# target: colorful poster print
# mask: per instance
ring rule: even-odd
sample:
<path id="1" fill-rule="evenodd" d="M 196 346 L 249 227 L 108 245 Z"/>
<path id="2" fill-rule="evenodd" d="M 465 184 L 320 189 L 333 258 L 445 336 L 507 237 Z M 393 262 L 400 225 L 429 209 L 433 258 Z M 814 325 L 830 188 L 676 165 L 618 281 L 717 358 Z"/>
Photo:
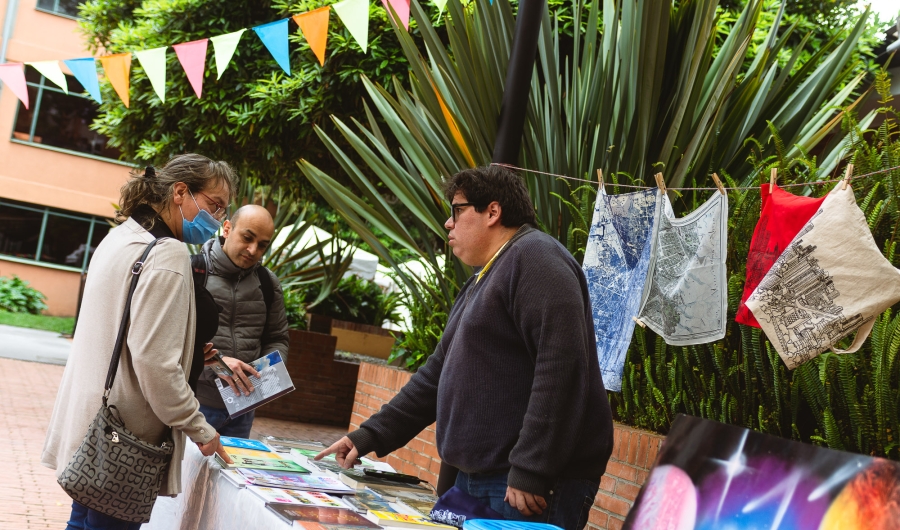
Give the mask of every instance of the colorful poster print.
<path id="1" fill-rule="evenodd" d="M 711 342 L 725 337 L 727 314 L 727 283 L 726 270 L 728 205 L 727 196 L 717 191 L 713 196 L 696 210 L 681 219 L 675 218 L 668 196 L 663 196 L 663 212 L 660 217 L 656 241 L 639 319 L 670 345 L 683 346 Z"/>
<path id="2" fill-rule="evenodd" d="M 818 447 L 690 416 L 678 415 L 653 468 L 624 524 L 625 530 L 685 530 L 756 529 L 779 530 L 900 530 L 900 463 Z"/>
<path id="3" fill-rule="evenodd" d="M 601 188 L 597 196 L 583 266 L 590 294 L 599 362 L 605 389 L 613 391 L 621 391 L 625 358 L 631 339 L 651 258 L 652 248 L 658 216 L 660 192 L 656 189 L 610 196 Z"/>

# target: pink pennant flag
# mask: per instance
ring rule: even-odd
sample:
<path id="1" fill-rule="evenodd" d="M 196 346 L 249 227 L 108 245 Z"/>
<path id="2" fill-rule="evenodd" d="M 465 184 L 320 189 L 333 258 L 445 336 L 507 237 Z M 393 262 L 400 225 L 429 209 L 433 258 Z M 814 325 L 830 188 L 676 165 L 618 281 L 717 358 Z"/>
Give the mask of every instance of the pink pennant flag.
<path id="1" fill-rule="evenodd" d="M 172 46 L 175 50 L 177 56 L 198 98 L 202 97 L 203 78 L 206 64 L 206 55 L 208 39 L 202 39 L 200 40 L 178 44 Z"/>
<path id="2" fill-rule="evenodd" d="M 0 80 L 8 86 L 11 90 L 22 102 L 27 110 L 29 107 L 29 99 L 24 71 L 24 64 L 20 63 L 8 63 L 0 65 Z"/>
<path id="3" fill-rule="evenodd" d="M 410 0 L 382 0 L 384 7 L 390 16 L 390 10 L 388 7 L 388 2 L 396 13 L 399 19 L 407 30 L 409 29 L 410 9 Z"/>

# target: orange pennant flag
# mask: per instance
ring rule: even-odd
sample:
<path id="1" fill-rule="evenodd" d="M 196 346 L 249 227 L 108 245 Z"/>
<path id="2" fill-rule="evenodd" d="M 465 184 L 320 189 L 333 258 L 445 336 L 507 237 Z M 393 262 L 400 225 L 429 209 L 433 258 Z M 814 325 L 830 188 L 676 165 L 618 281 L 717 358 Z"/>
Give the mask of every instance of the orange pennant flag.
<path id="1" fill-rule="evenodd" d="M 127 108 L 129 104 L 130 69 L 132 54 L 130 52 L 99 57 L 107 78 L 110 82 L 116 92 L 122 100 Z"/>
<path id="2" fill-rule="evenodd" d="M 325 6 L 306 13 L 295 15 L 292 18 L 299 26 L 310 47 L 322 66 L 324 66 L 330 11 L 330 6 Z"/>

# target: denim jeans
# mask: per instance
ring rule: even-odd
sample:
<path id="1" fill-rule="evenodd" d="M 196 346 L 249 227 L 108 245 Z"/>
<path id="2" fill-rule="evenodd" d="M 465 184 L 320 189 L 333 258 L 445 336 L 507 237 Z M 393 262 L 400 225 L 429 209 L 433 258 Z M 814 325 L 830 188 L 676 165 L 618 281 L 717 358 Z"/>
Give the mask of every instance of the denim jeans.
<path id="1" fill-rule="evenodd" d="M 599 481 L 580 479 L 558 479 L 553 485 L 549 498 L 545 498 L 548 507 L 539 515 L 525 516 L 516 508 L 503 500 L 506 494 L 508 473 L 492 474 L 467 474 L 459 471 L 455 486 L 483 502 L 508 520 L 548 523 L 570 530 L 581 530 L 586 526 L 589 513 L 599 487 Z"/>
<path id="2" fill-rule="evenodd" d="M 254 410 L 232 419 L 229 418 L 227 410 L 205 406 L 201 404 L 199 410 L 205 417 L 207 422 L 216 429 L 221 436 L 226 436 L 240 438 L 249 438 L 254 417 Z"/>
<path id="3" fill-rule="evenodd" d="M 139 530 L 142 524 L 123 521 L 103 514 L 73 501 L 70 519 L 67 524 L 66 530 Z"/>

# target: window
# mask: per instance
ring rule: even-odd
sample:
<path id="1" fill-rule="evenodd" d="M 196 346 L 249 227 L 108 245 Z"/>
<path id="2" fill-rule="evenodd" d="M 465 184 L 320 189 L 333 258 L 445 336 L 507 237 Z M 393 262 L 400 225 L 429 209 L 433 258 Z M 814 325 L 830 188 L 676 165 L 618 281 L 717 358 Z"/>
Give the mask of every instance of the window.
<path id="1" fill-rule="evenodd" d="M 57 14 L 65 15 L 70 17 L 77 18 L 79 6 L 83 2 L 79 0 L 37 0 L 37 9 Z"/>
<path id="2" fill-rule="evenodd" d="M 93 100 L 80 94 L 85 91 L 83 87 L 73 76 L 66 76 L 69 91 L 68 95 L 32 68 L 26 68 L 26 79 L 31 109 L 26 109 L 19 101 L 13 138 L 22 141 L 54 147 L 101 157 L 117 159 L 119 155 L 119 150 L 107 146 L 107 138 L 89 128 L 97 113 L 97 106 Z"/>
<path id="3" fill-rule="evenodd" d="M 109 229 L 109 225 L 104 219 L 69 213 L 35 205 L 8 200 L 0 200 L 0 254 L 36 262 L 60 265 L 81 269 L 86 267 L 92 254 Z"/>

